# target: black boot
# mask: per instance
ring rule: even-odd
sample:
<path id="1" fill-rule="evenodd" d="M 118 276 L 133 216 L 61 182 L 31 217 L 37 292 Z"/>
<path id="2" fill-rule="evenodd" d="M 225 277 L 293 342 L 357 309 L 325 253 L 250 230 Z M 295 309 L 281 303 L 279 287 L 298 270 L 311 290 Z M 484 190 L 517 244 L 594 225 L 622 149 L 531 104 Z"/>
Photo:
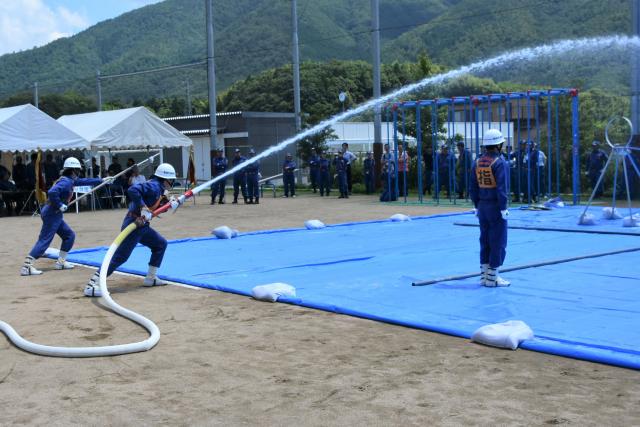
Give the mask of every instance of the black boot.
<path id="1" fill-rule="evenodd" d="M 253 200 L 254 199 L 250 198 L 249 197 L 248 202 L 245 198 L 245 203 L 248 204 L 253 204 Z"/>
<path id="2" fill-rule="evenodd" d="M 212 199 L 210 203 L 211 205 L 215 205 L 215 199 Z"/>
<path id="3" fill-rule="evenodd" d="M 219 199 L 219 202 L 217 203 L 221 204 L 225 204 L 224 200 L 223 199 Z"/>
<path id="4" fill-rule="evenodd" d="M 259 198 L 256 198 L 255 200 L 255 204 L 259 204 Z"/>
<path id="5" fill-rule="evenodd" d="M 232 202 L 232 204 L 237 204 L 238 202 L 237 203 L 237 198 L 236 196 Z"/>

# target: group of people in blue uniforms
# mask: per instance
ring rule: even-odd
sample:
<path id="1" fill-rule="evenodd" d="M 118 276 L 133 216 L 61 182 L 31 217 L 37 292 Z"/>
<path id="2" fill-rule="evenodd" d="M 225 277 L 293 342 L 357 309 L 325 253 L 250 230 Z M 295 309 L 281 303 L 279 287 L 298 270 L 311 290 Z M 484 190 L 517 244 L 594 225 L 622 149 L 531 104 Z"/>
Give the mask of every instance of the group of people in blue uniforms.
<path id="1" fill-rule="evenodd" d="M 154 210 L 165 203 L 170 203 L 171 209 L 175 210 L 184 202 L 184 198 L 167 197 L 169 191 L 173 186 L 176 176 L 175 170 L 170 164 L 164 163 L 157 167 L 153 175 L 148 181 L 130 186 L 127 191 L 129 203 L 127 212 L 122 223 L 122 230 L 132 223 L 136 223 L 136 229 L 123 240 L 114 254 L 108 268 L 107 275 L 109 275 L 129 258 L 138 242 L 152 250 L 147 274 L 143 281 L 143 286 L 161 286 L 167 284 L 156 276 L 165 252 L 168 242 L 156 231 L 150 225 Z M 42 208 L 42 226 L 38 240 L 26 258 L 19 273 L 24 276 L 39 275 L 43 273 L 34 266 L 35 261 L 43 255 L 57 233 L 63 241 L 54 268 L 58 270 L 70 269 L 74 266 L 66 261 L 67 256 L 74 243 L 75 233 L 64 220 L 63 216 L 71 200 L 74 186 L 96 186 L 104 181 L 99 178 L 80 178 L 81 165 L 77 158 L 70 157 L 65 160 L 61 176 L 48 191 L 48 200 Z M 84 295 L 90 297 L 101 297 L 99 282 L 100 269 L 90 279 L 84 290 Z"/>
<path id="2" fill-rule="evenodd" d="M 260 193 L 259 192 L 260 166 L 260 162 L 256 160 L 250 163 L 234 172 L 233 177 L 233 204 L 237 204 L 239 195 L 242 194 L 243 200 L 245 204 L 259 204 Z M 212 174 L 214 178 L 224 174 L 229 170 L 245 162 L 255 156 L 255 149 L 250 149 L 247 157 L 241 156 L 241 150 L 236 147 L 230 166 L 222 148 L 218 148 L 211 164 Z M 224 204 L 225 189 L 227 181 L 225 176 L 211 185 L 211 205 L 214 205 L 218 198 L 218 204 Z"/>
<path id="3" fill-rule="evenodd" d="M 353 185 L 352 166 L 357 157 L 350 151 L 347 143 L 342 143 L 342 150 L 331 153 L 327 153 L 319 149 L 309 160 L 310 176 L 311 186 L 314 193 L 319 191 L 321 196 L 329 196 L 334 182 L 339 194 L 338 198 L 349 198 L 352 192 Z M 374 192 L 375 178 L 375 163 L 372 152 L 368 152 L 366 158 L 363 163 L 363 175 L 366 193 L 370 194 Z M 332 174 L 332 167 L 335 174 Z"/>

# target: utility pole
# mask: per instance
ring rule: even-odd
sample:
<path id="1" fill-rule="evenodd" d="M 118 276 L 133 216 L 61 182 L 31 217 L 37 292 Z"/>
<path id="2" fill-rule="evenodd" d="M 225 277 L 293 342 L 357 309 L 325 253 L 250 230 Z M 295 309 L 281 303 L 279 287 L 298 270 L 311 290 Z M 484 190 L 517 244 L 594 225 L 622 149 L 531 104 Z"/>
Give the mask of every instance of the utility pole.
<path id="1" fill-rule="evenodd" d="M 380 33 L 379 10 L 379 0 L 371 0 L 372 24 L 372 29 L 373 69 L 373 97 L 378 99 L 381 95 L 380 55 Z M 380 170 L 382 153 L 381 130 L 381 113 L 379 103 L 374 108 L 374 140 L 373 147 L 376 169 L 376 176 L 380 177 Z"/>
<path id="2" fill-rule="evenodd" d="M 38 86 L 38 82 L 35 82 L 34 85 L 34 106 L 37 108 L 39 108 L 39 103 Z"/>
<path id="3" fill-rule="evenodd" d="M 97 111 L 102 111 L 102 101 L 101 86 L 101 82 L 100 69 L 96 70 L 96 75 L 97 105 Z"/>
<path id="4" fill-rule="evenodd" d="M 294 94 L 294 108 L 296 132 L 301 132 L 301 114 L 300 91 L 300 81 L 299 58 L 298 26 L 297 17 L 297 0 L 292 0 L 291 6 L 292 26 L 292 38 L 293 72 Z"/>
<path id="5" fill-rule="evenodd" d="M 190 82 L 187 78 L 186 83 L 186 110 L 187 108 L 186 114 L 187 116 L 192 114 L 191 96 L 190 93 Z"/>
<path id="6" fill-rule="evenodd" d="M 213 0 L 206 0 L 206 6 L 207 38 L 207 61 L 208 83 L 208 93 L 210 122 L 210 150 L 216 147 L 217 128 L 216 115 L 215 65 L 214 62 L 214 38 L 213 15 Z"/>

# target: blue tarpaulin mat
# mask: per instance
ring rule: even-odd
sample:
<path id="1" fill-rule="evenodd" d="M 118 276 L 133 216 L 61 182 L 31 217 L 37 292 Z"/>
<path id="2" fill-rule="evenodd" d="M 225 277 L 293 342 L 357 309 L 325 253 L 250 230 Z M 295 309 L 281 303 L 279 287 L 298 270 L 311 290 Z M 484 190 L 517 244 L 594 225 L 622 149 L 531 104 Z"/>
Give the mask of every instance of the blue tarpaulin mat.
<path id="1" fill-rule="evenodd" d="M 479 268 L 478 228 L 453 225 L 461 220 L 471 223 L 476 219 L 468 213 L 416 218 L 407 222 L 376 221 L 335 225 L 319 230 L 292 229 L 245 233 L 234 239 L 221 240 L 211 237 L 171 241 L 159 272 L 162 279 L 249 296 L 254 286 L 277 282 L 288 283 L 296 288 L 297 297 L 278 301 L 469 338 L 476 329 L 487 324 L 517 319 L 528 323 L 536 337 L 521 344 L 523 348 L 636 369 L 640 366 L 640 251 L 524 269 L 504 274 L 513 284 L 507 288 L 488 288 L 480 286 L 478 277 L 414 287 L 413 282 L 477 272 Z M 510 229 L 505 267 L 634 248 L 640 249 L 639 236 Z M 139 245 L 120 271 L 145 275 L 150 251 Z M 557 224 L 554 215 L 567 216 L 571 209 L 538 212 L 526 211 L 513 212 L 514 220 L 526 223 L 528 215 L 546 225 Z M 68 261 L 97 266 L 101 263 L 107 248 L 73 250 Z M 574 221 L 580 211 L 574 209 Z"/>

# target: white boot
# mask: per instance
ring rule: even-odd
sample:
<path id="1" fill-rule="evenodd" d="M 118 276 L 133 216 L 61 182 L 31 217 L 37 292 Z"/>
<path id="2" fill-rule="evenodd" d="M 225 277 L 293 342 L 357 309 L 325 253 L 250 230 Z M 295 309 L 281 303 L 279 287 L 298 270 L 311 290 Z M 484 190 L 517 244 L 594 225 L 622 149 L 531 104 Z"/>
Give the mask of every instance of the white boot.
<path id="1" fill-rule="evenodd" d="M 101 290 L 99 284 L 99 273 L 95 272 L 86 286 L 84 290 L 84 295 L 88 297 L 101 297 L 102 295 Z"/>
<path id="2" fill-rule="evenodd" d="M 483 287 L 484 286 L 486 285 L 488 269 L 489 269 L 489 264 L 481 264 L 481 278 L 480 283 Z"/>
<path id="3" fill-rule="evenodd" d="M 484 286 L 489 287 L 505 287 L 510 286 L 510 282 L 498 276 L 498 269 L 488 268 L 487 274 L 487 278 Z"/>
<path id="4" fill-rule="evenodd" d="M 58 259 L 55 264 L 55 268 L 56 270 L 60 270 L 73 269 L 74 265 L 67 262 L 66 263 L 67 252 L 61 251 L 60 250 Z"/>
<path id="5" fill-rule="evenodd" d="M 164 281 L 158 278 L 157 277 L 157 271 L 158 267 L 150 266 L 147 275 L 144 280 L 143 282 L 143 286 L 147 287 L 158 286 L 163 286 L 168 284 Z"/>
<path id="6" fill-rule="evenodd" d="M 32 265 L 35 261 L 35 260 L 32 256 L 27 256 L 25 259 L 23 266 L 21 268 L 20 272 L 21 276 L 40 275 L 44 272 L 37 269 Z"/>

